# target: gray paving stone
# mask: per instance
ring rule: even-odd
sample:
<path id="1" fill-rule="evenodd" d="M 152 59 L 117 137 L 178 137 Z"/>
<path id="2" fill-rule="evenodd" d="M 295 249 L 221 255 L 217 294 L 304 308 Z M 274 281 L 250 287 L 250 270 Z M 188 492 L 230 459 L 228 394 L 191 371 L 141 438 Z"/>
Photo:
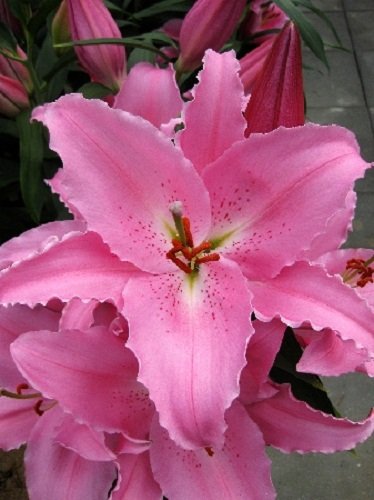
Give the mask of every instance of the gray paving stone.
<path id="1" fill-rule="evenodd" d="M 374 10 L 374 4 L 373 0 L 343 0 L 345 9 L 349 11 L 372 10 Z"/>
<path id="2" fill-rule="evenodd" d="M 365 105 L 360 79 L 357 70 L 354 56 L 350 53 L 338 50 L 332 50 L 328 52 L 328 59 L 330 66 L 330 70 L 328 73 L 320 61 L 312 54 L 308 51 L 304 51 L 304 64 L 312 69 L 304 70 L 305 88 L 306 96 L 309 106 L 314 107 L 326 107 L 324 108 L 337 107 L 361 106 Z"/>
<path id="3" fill-rule="evenodd" d="M 363 51 L 358 53 L 358 61 L 361 72 L 363 83 L 367 101 L 369 106 L 374 107 L 374 49 L 369 51 Z"/>
<path id="4" fill-rule="evenodd" d="M 343 5 L 342 0 L 313 0 L 312 2 L 314 6 L 324 11 L 325 12 L 335 11 L 339 11 L 343 10 Z M 304 12 L 309 11 L 309 9 L 305 8 L 303 8 Z"/>
<path id="5" fill-rule="evenodd" d="M 364 248 L 374 248 L 374 197 L 373 193 L 367 192 L 359 192 L 358 196 L 355 219 L 353 223 L 353 232 L 348 236 L 347 246 L 357 248 L 363 247 Z"/>
<path id="6" fill-rule="evenodd" d="M 340 107 L 320 108 L 308 107 L 307 110 L 307 119 L 313 122 L 323 124 L 336 124 L 344 126 L 354 132 L 361 148 L 361 155 L 368 161 L 374 161 L 374 143 L 370 120 L 367 108 L 365 106 L 357 107 Z M 372 184 L 366 188 L 362 185 L 361 190 L 369 190 L 374 192 L 374 178 Z"/>
<path id="7" fill-rule="evenodd" d="M 355 50 L 359 53 L 364 50 L 374 50 L 374 38 L 373 33 L 374 19 L 374 8 L 373 10 L 369 11 L 348 12 L 347 15 L 348 23 L 350 27 L 355 48 Z M 373 3 L 373 8 L 374 6 L 374 1 Z"/>
<path id="8" fill-rule="evenodd" d="M 309 11 L 304 14 L 318 32 L 326 44 L 326 50 L 331 50 L 330 45 L 334 47 L 338 46 L 338 42 L 335 37 L 332 31 L 325 21 L 316 14 Z M 331 20 L 344 48 L 352 51 L 352 43 L 344 12 L 326 12 L 327 16 Z"/>

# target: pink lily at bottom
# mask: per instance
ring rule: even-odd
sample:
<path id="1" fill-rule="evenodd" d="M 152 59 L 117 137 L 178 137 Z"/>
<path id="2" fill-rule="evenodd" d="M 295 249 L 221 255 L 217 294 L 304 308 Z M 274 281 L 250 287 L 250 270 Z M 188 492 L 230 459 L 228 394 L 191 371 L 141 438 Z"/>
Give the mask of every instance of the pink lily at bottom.
<path id="1" fill-rule="evenodd" d="M 177 445 L 190 450 L 222 446 L 227 425 L 223 416 L 239 393 L 239 376 L 245 364 L 246 345 L 253 334 L 250 318 L 251 312 L 267 320 L 280 315 L 286 324 L 297 326 L 308 320 L 316 329 L 331 327 L 344 339 L 352 339 L 358 347 L 374 352 L 373 314 L 353 291 L 319 267 L 306 262 L 296 262 L 311 246 L 318 235 L 327 234 L 327 223 L 336 212 L 343 209 L 356 179 L 362 176 L 368 165 L 360 158 L 355 140 L 347 130 L 337 127 L 303 126 L 244 137 L 245 121 L 242 115 L 245 99 L 238 74 L 239 66 L 232 53 L 218 54 L 208 50 L 199 83 L 193 91 L 194 98 L 183 110 L 184 129 L 175 137 L 176 145 L 149 122 L 118 109 L 110 109 L 104 102 L 84 100 L 80 95 L 69 95 L 37 109 L 33 118 L 43 122 L 49 129 L 52 149 L 60 155 L 64 166 L 49 183 L 76 217 L 84 220 L 88 230 L 68 235 L 46 249 L 11 265 L 1 273 L 0 303 L 24 302 L 31 305 L 54 297 L 111 300 L 119 307 L 129 323 L 128 345 L 139 361 L 139 380 L 147 387 L 159 413 L 161 426 L 166 428 Z M 325 303 L 320 302 L 323 288 Z"/>
<path id="2" fill-rule="evenodd" d="M 178 447 L 159 424 L 158 417 L 145 389 L 136 381 L 137 369 L 133 354 L 123 345 L 127 338 L 126 323 L 111 304 L 83 303 L 75 299 L 56 312 L 40 307 L 33 310 L 25 306 L 1 309 L 0 382 L 10 392 L 18 386 L 18 394 L 30 399 L 13 399 L 6 397 L 0 398 L 0 414 L 3 424 L 0 433 L 0 446 L 9 450 L 26 441 L 26 476 L 30 500 L 48 500 L 52 494 L 54 499 L 107 498 L 109 491 L 113 500 L 138 498 L 161 499 L 161 491 L 171 499 L 185 499 L 187 491 L 195 499 L 256 498 L 274 498 L 275 494 L 270 478 L 270 462 L 265 453 L 265 443 L 287 452 L 321 451 L 326 453 L 351 448 L 368 437 L 374 430 L 373 416 L 359 423 L 326 415 L 293 398 L 286 386 L 278 386 L 269 382 L 268 374 L 283 337 L 284 326 L 278 319 L 266 325 L 257 321 L 246 354 L 248 361 L 242 373 L 240 396 L 226 413 L 227 428 L 222 446 L 188 450 Z M 44 328 L 38 331 L 26 332 L 30 328 Z"/>

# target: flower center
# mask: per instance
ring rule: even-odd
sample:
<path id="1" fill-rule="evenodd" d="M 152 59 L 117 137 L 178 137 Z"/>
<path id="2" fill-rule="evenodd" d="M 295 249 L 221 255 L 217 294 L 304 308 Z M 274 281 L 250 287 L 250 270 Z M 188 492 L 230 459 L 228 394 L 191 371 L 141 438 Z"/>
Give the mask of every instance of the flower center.
<path id="1" fill-rule="evenodd" d="M 373 279 L 374 269 L 370 265 L 374 260 L 374 256 L 366 261 L 362 259 L 351 259 L 347 261 L 346 267 L 346 271 L 343 276 L 344 282 L 352 282 L 354 278 L 356 283 L 353 283 L 353 286 L 363 287 L 369 283 L 373 283 Z"/>
<path id="2" fill-rule="evenodd" d="M 179 268 L 188 274 L 198 271 L 200 264 L 213 261 L 217 261 L 221 258 L 218 253 L 211 253 L 212 243 L 208 241 L 204 241 L 198 245 L 194 246 L 193 238 L 190 225 L 190 221 L 187 217 L 183 216 L 182 203 L 177 201 L 170 204 L 170 210 L 172 214 L 177 232 L 176 238 L 172 238 L 172 247 L 166 254 L 166 258 L 172 260 L 176 265 Z"/>
<path id="3" fill-rule="evenodd" d="M 31 389 L 29 385 L 25 383 L 20 383 L 17 387 L 15 392 L 9 391 L 5 389 L 0 389 L 0 396 L 21 400 L 30 399 L 35 399 L 37 400 L 32 409 L 40 416 L 46 411 L 50 409 L 57 404 L 57 401 L 51 400 L 45 400 L 40 392 L 24 392 Z"/>

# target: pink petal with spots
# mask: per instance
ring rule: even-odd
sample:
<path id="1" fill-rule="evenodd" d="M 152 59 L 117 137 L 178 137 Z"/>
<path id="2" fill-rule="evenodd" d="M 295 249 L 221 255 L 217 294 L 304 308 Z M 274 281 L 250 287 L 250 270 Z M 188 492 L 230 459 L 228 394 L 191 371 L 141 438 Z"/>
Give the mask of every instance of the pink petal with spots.
<path id="1" fill-rule="evenodd" d="M 374 412 L 365 420 L 361 422 L 353 422 L 347 419 L 337 418 L 314 409 L 303 402 L 295 399 L 292 395 L 287 385 L 281 387 L 277 395 L 269 399 L 261 401 L 247 407 L 248 413 L 257 424 L 263 433 L 266 443 L 285 452 L 315 452 L 332 453 L 336 451 L 350 450 L 360 443 L 366 440 L 374 431 Z"/>
<path id="2" fill-rule="evenodd" d="M 90 232 L 85 234 L 74 235 L 29 259 L 20 262 L 15 266 L 5 271 L 0 274 L 0 303 L 5 304 L 25 303 L 29 305 L 40 303 L 45 304 L 52 298 L 58 298 L 64 301 L 77 297 L 87 301 L 93 298 L 104 301 L 111 298 L 114 302 L 119 301 L 123 287 L 130 276 L 141 274 L 133 265 L 127 262 L 122 262 L 114 255 L 110 251 L 97 234 Z"/>
<path id="3" fill-rule="evenodd" d="M 240 386 L 240 400 L 245 404 L 251 403 L 257 398 L 262 387 L 268 381 L 268 376 L 276 355 L 279 351 L 285 330 L 285 326 L 278 320 L 274 320 L 269 323 L 262 323 L 256 320 L 253 324 L 255 331 L 248 344 L 246 356 L 248 362 L 241 373 Z"/>
<path id="4" fill-rule="evenodd" d="M 37 256 L 64 239 L 68 238 L 77 233 L 85 232 L 85 223 L 80 221 L 67 221 L 58 221 L 45 224 L 27 231 L 3 244 L 0 248 L 0 271 L 14 265 L 21 261 Z"/>
<path id="5" fill-rule="evenodd" d="M 374 315 L 367 305 L 357 295 L 354 290 L 344 285 L 339 278 L 327 275 L 322 268 L 310 265 L 304 262 L 298 262 L 291 267 L 283 269 L 281 273 L 275 278 L 266 282 L 250 282 L 250 288 L 254 295 L 253 304 L 257 317 L 265 321 L 275 317 L 280 317 L 284 323 L 294 327 L 299 327 L 305 322 L 309 322 L 314 330 L 320 330 L 328 327 L 336 331 L 343 340 L 353 340 L 357 348 L 363 348 L 374 353 Z"/>
<path id="6" fill-rule="evenodd" d="M 5 397 L 0 397 L 0 418 L 1 422 L 0 431 L 0 449 L 7 451 L 18 448 L 28 441 L 30 433 L 33 427 L 38 421 L 40 417 L 36 413 L 33 408 L 37 400 L 36 399 L 18 400 Z"/>
<path id="7" fill-rule="evenodd" d="M 148 431 L 148 426 L 154 410 L 147 393 L 142 385 L 136 381 L 137 363 L 132 353 L 123 346 L 123 340 L 99 326 L 86 331 L 65 331 L 60 333 L 42 332 L 33 332 L 24 335 L 12 344 L 12 354 L 18 367 L 35 388 L 41 391 L 45 397 L 58 400 L 61 407 L 83 423 L 86 423 L 96 429 L 111 432 L 119 431 L 136 438 L 144 438 Z"/>
<path id="8" fill-rule="evenodd" d="M 64 447 L 73 451 L 82 457 L 88 460 L 99 461 L 113 461 L 116 457 L 109 449 L 105 444 L 105 437 L 103 432 L 96 431 L 84 424 L 79 423 L 70 415 L 65 415 L 64 419 L 55 436 L 55 441 Z"/>
<path id="9" fill-rule="evenodd" d="M 12 307 L 0 307 L 0 388 L 6 389 L 14 392 L 20 383 L 26 383 L 26 381 L 19 372 L 10 354 L 10 344 L 22 333 L 35 330 L 48 329 L 54 330 L 57 328 L 60 315 L 46 308 L 38 306 L 33 309 L 23 305 L 16 305 Z"/>
<path id="10" fill-rule="evenodd" d="M 334 332 L 328 329 L 321 332 L 315 332 L 315 337 L 306 347 L 301 358 L 296 367 L 298 371 L 317 374 L 323 376 L 336 376 L 354 371 L 363 364 L 368 361 L 368 353 L 363 349 L 357 349 L 353 341 L 348 340 L 344 341 Z"/>
<path id="11" fill-rule="evenodd" d="M 54 408 L 43 415 L 31 433 L 25 455 L 26 482 L 30 500 L 80 500 L 84 499 L 101 500 L 107 497 L 113 482 L 116 477 L 116 470 L 113 463 L 87 460 L 74 452 L 58 444 L 55 440 L 58 427 L 63 423 L 64 415 L 59 408 Z"/>
<path id="12" fill-rule="evenodd" d="M 208 499 L 221 500 L 245 498 L 250 499 L 275 499 L 275 494 L 270 475 L 270 461 L 266 455 L 263 438 L 258 428 L 248 416 L 242 406 L 236 402 L 226 413 L 228 426 L 225 436 L 225 441 L 223 445 L 209 450 L 203 449 L 192 451 L 181 449 L 170 439 L 167 433 L 155 420 L 152 427 L 151 436 L 153 445 L 150 451 L 152 469 L 156 479 L 160 484 L 165 496 L 177 500 L 185 500 L 188 491 L 188 498 L 199 500 Z"/>
<path id="13" fill-rule="evenodd" d="M 124 314 L 129 323 L 129 337 L 128 346 L 136 355 L 140 364 L 139 379 L 147 387 L 160 415 L 160 422 L 180 446 L 190 449 L 221 444 L 225 427 L 224 412 L 239 393 L 239 374 L 245 363 L 246 344 L 253 331 L 250 322 L 251 300 L 245 280 L 235 263 L 222 259 L 221 261 L 202 264 L 199 272 L 192 275 L 184 275 L 182 271 L 143 279 L 130 280 L 124 291 Z M 171 382 L 165 385 L 165 379 Z"/>
<path id="14" fill-rule="evenodd" d="M 180 150 L 156 128 L 144 120 L 117 109 L 110 109 L 103 101 L 86 100 L 81 96 L 71 94 L 37 109 L 32 116 L 41 121 L 50 129 L 50 146 L 61 156 L 64 166 L 50 183 L 52 188 L 56 187 L 63 201 L 70 203 L 84 216 L 89 228 L 94 229 L 120 258 L 128 260 L 146 271 L 159 272 L 170 270 L 172 265 L 164 256 L 170 248 L 171 235 L 175 234 L 173 221 L 169 208 L 170 203 L 178 200 L 183 203 L 186 215 L 190 217 L 195 237 L 201 241 L 210 227 L 210 203 L 205 187 L 190 163 L 184 159 Z"/>
<path id="15" fill-rule="evenodd" d="M 323 232 L 331 216 L 344 207 L 347 194 L 352 191 L 355 179 L 360 178 L 369 165 L 360 158 L 353 135 L 345 129 L 333 126 L 325 127 L 310 124 L 289 129 L 281 128 L 267 134 L 253 134 L 247 140 L 237 143 L 213 164 L 203 172 L 203 178 L 211 196 L 213 221 L 212 238 L 224 247 L 225 254 L 239 263 L 244 274 L 251 279 L 275 276 L 283 266 L 293 263 L 300 252 L 309 248 L 317 235 Z M 334 182 L 334 190 L 326 191 L 324 187 Z M 280 172 L 275 183 L 274 172 Z"/>
<path id="16" fill-rule="evenodd" d="M 199 83 L 194 87 L 193 94 L 194 99 L 186 105 L 184 116 L 185 128 L 180 134 L 180 145 L 186 157 L 190 159 L 198 171 L 202 171 L 205 166 L 216 159 L 235 142 L 243 139 L 246 124 L 242 114 L 245 105 L 243 87 L 238 74 L 240 66 L 233 52 L 226 52 L 221 55 L 209 49 L 205 54 L 204 61 L 204 68 L 199 74 Z"/>
<path id="17" fill-rule="evenodd" d="M 159 68 L 147 62 L 142 62 L 135 65 L 122 85 L 120 90 L 115 99 L 114 107 L 118 108 L 144 118 L 157 127 L 179 116 L 182 110 L 183 102 L 177 85 L 175 79 L 175 73 L 172 66 L 165 68 Z"/>
<path id="18" fill-rule="evenodd" d="M 113 493 L 112 500 L 136 499 L 147 500 L 161 500 L 162 494 L 160 487 L 153 477 L 148 451 L 138 455 L 132 455 L 128 454 L 119 456 L 116 461 L 119 466 L 119 484 L 117 488 Z"/>

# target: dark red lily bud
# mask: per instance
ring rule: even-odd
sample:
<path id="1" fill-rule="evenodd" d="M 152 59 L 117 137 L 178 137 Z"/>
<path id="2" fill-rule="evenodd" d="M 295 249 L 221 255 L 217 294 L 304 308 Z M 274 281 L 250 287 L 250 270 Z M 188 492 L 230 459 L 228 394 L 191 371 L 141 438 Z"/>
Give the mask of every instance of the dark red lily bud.
<path id="1" fill-rule="evenodd" d="M 255 84 L 247 107 L 244 114 L 247 121 L 246 137 L 255 132 L 268 132 L 282 126 L 291 128 L 305 123 L 302 69 L 301 40 L 297 27 L 290 21 L 277 36 L 265 62 L 262 71 Z"/>

